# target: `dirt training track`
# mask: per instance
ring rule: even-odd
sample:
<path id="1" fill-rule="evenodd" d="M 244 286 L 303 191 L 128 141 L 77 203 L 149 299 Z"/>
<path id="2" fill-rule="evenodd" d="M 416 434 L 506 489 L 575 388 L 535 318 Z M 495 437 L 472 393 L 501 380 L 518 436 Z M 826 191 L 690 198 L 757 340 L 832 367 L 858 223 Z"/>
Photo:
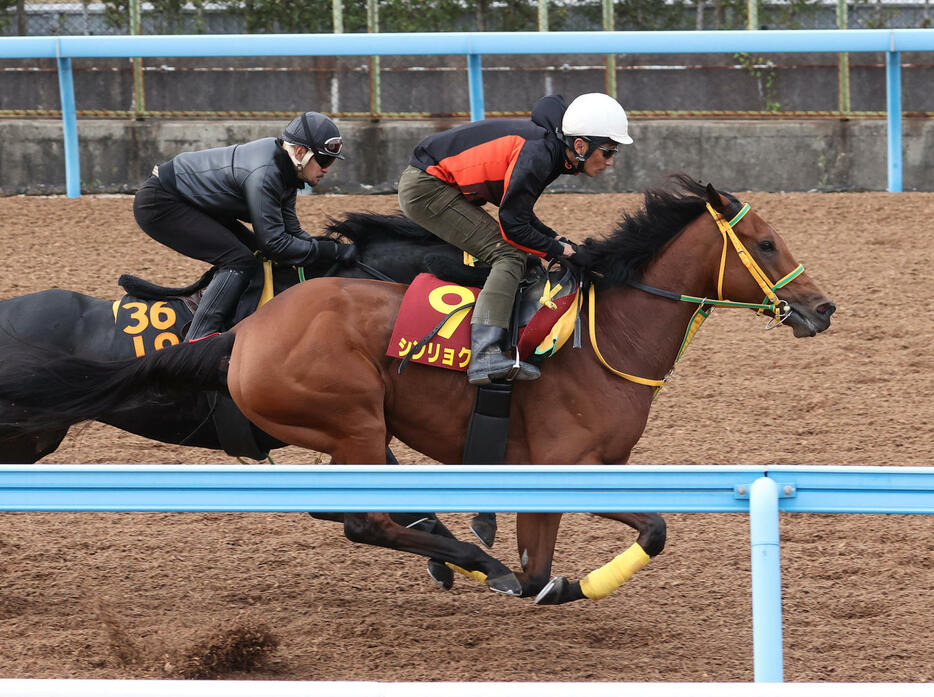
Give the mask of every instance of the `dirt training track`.
<path id="1" fill-rule="evenodd" d="M 478 584 L 459 578 L 452 592 L 437 591 L 424 573 L 424 559 L 349 543 L 338 526 L 297 514 L 70 514 L 0 513 L 0 677 L 147 678 L 220 675 L 227 678 L 335 680 L 747 681 L 753 679 L 747 517 L 739 515 L 668 515 L 669 541 L 664 553 L 610 598 L 558 607 L 535 607 L 530 600 L 496 596 Z M 761 464 L 934 465 L 934 351 L 930 304 L 934 253 L 934 194 L 750 194 L 740 195 L 782 234 L 797 257 L 839 306 L 830 331 L 813 339 L 795 340 L 788 329 L 763 332 L 764 320 L 747 311 L 718 310 L 707 322 L 654 406 L 647 431 L 631 459 L 638 464 Z M 934 520 L 923 516 L 783 515 L 781 520 L 786 680 L 799 681 L 934 681 Z M 0 299 L 57 286 L 117 300 L 119 273 L 131 272 L 171 286 L 194 281 L 206 267 L 158 246 L 135 228 L 130 197 L 65 198 L 0 198 L 3 250 Z M 235 463 L 222 453 L 156 444 L 96 423 L 76 428 L 47 463 Z M 566 516 L 556 551 L 555 574 L 578 578 L 625 550 L 635 538 L 627 528 L 583 515 Z M 605 233 L 642 199 L 633 195 L 548 195 L 536 207 L 541 219 L 572 238 Z M 299 199 L 299 216 L 312 234 L 343 211 L 394 211 L 394 197 L 306 197 Z M 495 555 L 518 567 L 511 516 L 503 515 Z M 274 453 L 279 463 L 312 463 L 321 456 L 291 447 Z M 404 463 L 426 462 L 419 454 L 398 445 L 394 448 Z M 469 536 L 464 516 L 445 516 L 456 534 Z"/>

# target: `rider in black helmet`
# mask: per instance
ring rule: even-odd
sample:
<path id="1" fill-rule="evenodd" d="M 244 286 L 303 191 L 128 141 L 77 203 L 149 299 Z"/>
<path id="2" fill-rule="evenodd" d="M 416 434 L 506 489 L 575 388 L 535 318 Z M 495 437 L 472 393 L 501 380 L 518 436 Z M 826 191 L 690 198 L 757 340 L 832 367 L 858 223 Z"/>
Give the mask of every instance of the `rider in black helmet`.
<path id="1" fill-rule="evenodd" d="M 258 265 L 254 250 L 277 262 L 303 267 L 317 261 L 348 262 L 354 257 L 353 246 L 313 239 L 301 228 L 295 210 L 297 190 L 318 183 L 337 159 L 344 159 L 342 136 L 333 121 L 319 112 L 307 112 L 291 120 L 280 138 L 269 137 L 239 145 L 183 153 L 153 168 L 152 176 L 141 186 L 134 199 L 134 215 L 139 226 L 155 240 L 187 256 L 215 265 L 219 268 L 205 290 L 185 338 L 193 341 L 224 329 Z M 252 231 L 240 222 L 251 222 Z"/>

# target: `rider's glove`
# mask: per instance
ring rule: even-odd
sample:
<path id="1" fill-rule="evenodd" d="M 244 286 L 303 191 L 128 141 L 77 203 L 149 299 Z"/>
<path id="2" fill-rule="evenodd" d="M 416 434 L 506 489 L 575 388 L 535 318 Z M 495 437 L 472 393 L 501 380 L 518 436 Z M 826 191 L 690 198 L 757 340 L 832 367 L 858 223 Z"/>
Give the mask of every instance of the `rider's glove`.
<path id="1" fill-rule="evenodd" d="M 349 266 L 356 262 L 358 258 L 358 253 L 355 244 L 349 243 L 351 244 L 338 244 L 337 259 L 336 258 L 337 263 L 343 266 Z"/>
<path id="2" fill-rule="evenodd" d="M 323 261 L 336 262 L 339 258 L 340 248 L 340 244 L 334 241 L 325 239 L 319 239 L 315 241 L 315 251 L 316 249 L 315 261 Z"/>

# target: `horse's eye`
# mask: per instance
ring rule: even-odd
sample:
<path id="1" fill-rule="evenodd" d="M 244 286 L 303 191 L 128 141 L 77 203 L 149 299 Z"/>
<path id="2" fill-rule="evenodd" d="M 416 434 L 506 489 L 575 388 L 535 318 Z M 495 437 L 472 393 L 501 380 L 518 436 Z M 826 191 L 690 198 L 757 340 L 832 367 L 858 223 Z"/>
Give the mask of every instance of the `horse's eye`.
<path id="1" fill-rule="evenodd" d="M 762 252 L 773 252 L 776 248 L 774 242 L 770 240 L 763 240 L 758 244 L 759 248 Z"/>

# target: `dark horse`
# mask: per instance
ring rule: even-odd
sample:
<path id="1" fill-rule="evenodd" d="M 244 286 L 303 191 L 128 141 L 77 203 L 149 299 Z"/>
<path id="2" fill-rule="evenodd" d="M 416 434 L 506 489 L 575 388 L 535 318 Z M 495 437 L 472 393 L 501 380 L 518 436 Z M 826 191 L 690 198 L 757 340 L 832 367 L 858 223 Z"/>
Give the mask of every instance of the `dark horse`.
<path id="1" fill-rule="evenodd" d="M 109 360 L 133 357 L 135 351 L 129 332 L 160 312 L 159 300 L 173 302 L 167 322 L 157 347 L 168 341 L 176 343 L 214 269 L 186 288 L 161 288 L 126 276 L 119 280 L 131 290 L 129 325 L 126 331 L 116 323 L 116 303 L 69 290 L 52 289 L 0 301 L 0 365 L 5 372 L 19 370 L 10 356 L 10 346 L 23 341 L 38 347 L 54 348 L 82 358 Z M 349 278 L 379 278 L 408 284 L 419 272 L 453 273 L 462 253 L 400 215 L 390 216 L 355 212 L 340 221 L 330 221 L 327 237 L 343 237 L 356 244 L 360 261 L 345 267 L 309 267 L 273 266 L 272 281 L 276 295 L 304 279 L 325 275 Z M 231 455 L 248 455 L 261 459 L 262 453 L 287 445 L 254 427 L 248 446 L 222 441 L 213 415 L 218 406 L 216 393 L 201 392 L 183 395 L 169 403 L 164 400 L 98 416 L 98 420 L 134 434 L 162 442 L 214 449 L 226 449 Z M 66 434 L 69 425 L 63 422 L 31 433 L 17 427 L 0 427 L 0 463 L 33 463 L 57 449 Z M 256 306 L 261 288 L 246 294 L 238 314 L 246 317 Z M 465 268 L 461 273 L 475 273 Z"/>
<path id="2" fill-rule="evenodd" d="M 38 427 L 54 413 L 73 423 L 117 410 L 133 400 L 190 388 L 227 389 L 240 409 L 263 430 L 282 441 L 331 454 L 334 463 L 382 463 L 391 436 L 443 463 L 459 463 L 475 392 L 461 374 L 411 364 L 401 375 L 385 352 L 405 287 L 397 284 L 330 278 L 295 286 L 226 333 L 191 344 L 172 347 L 137 360 L 104 363 L 71 358 L 57 359 L 39 352 L 23 357 L 23 371 L 0 379 L 0 399 L 26 402 L 25 426 Z M 679 174 L 676 188 L 647 191 L 644 209 L 626 218 L 607 239 L 585 242 L 596 257 L 597 292 L 586 300 L 591 343 L 580 351 L 566 347 L 549 360 L 539 380 L 515 385 L 506 463 L 625 464 L 643 431 L 657 383 L 671 370 L 698 312 L 723 303 L 768 311 L 771 325 L 787 324 L 799 338 L 827 330 L 835 306 L 799 266 L 775 230 L 735 198 Z M 344 514 L 344 532 L 349 539 L 425 555 L 477 574 L 495 591 L 518 595 L 536 595 L 539 603 L 557 603 L 605 596 L 663 549 L 666 523 L 656 514 L 608 513 L 598 515 L 623 522 L 638 531 L 636 543 L 613 561 L 578 582 L 549 578 L 561 513 L 518 514 L 517 540 L 522 570 L 515 574 L 476 545 L 398 525 L 387 514 Z M 632 379 L 624 379 L 609 365 L 624 366 Z"/>

